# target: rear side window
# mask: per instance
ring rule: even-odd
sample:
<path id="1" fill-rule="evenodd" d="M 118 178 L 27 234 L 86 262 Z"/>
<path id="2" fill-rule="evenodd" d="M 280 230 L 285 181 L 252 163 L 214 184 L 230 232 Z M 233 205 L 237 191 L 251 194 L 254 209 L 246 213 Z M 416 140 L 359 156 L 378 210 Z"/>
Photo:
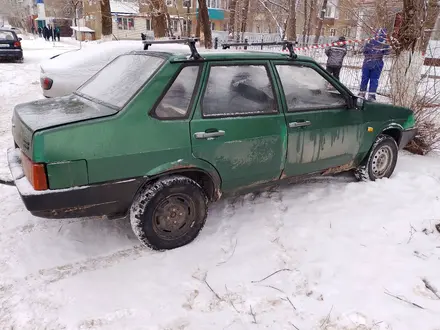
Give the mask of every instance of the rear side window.
<path id="1" fill-rule="evenodd" d="M 0 31 L 0 41 L 15 41 L 16 39 L 16 37 L 14 33 L 9 31 Z"/>
<path id="2" fill-rule="evenodd" d="M 129 54 L 118 57 L 91 78 L 82 86 L 78 90 L 78 94 L 95 101 L 107 104 L 115 108 L 120 109 L 132 98 L 162 64 L 165 59 L 158 57 L 133 54 Z"/>
<path id="3" fill-rule="evenodd" d="M 271 81 L 267 69 L 266 65 L 235 65 L 231 66 L 212 66 L 210 70 L 208 81 L 202 104 L 204 117 L 227 116 L 240 116 L 258 114 L 264 114 L 277 113 L 277 109 Z"/>
<path id="4" fill-rule="evenodd" d="M 347 103 L 346 97 L 338 91 L 320 74 L 311 67 L 294 65 L 277 65 L 276 67 L 282 84 L 286 99 L 288 110 L 290 112 L 305 110 L 331 109 L 344 107 Z"/>
<path id="5" fill-rule="evenodd" d="M 199 66 L 184 66 L 176 78 L 173 82 L 156 108 L 154 113 L 156 117 L 161 119 L 182 118 L 187 117 L 199 73 Z"/>

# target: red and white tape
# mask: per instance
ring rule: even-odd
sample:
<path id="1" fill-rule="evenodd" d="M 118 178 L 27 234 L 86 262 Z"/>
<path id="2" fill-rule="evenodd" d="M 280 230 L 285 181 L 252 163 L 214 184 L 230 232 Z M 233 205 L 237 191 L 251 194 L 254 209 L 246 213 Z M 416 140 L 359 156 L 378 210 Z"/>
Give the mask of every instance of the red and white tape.
<path id="1" fill-rule="evenodd" d="M 297 51 L 299 50 L 316 49 L 320 49 L 330 47 L 335 45 L 340 46 L 350 44 L 358 44 L 366 42 L 372 40 L 381 38 L 379 37 L 374 37 L 376 38 L 357 39 L 342 41 L 338 41 L 331 43 L 329 43 L 314 45 L 303 47 L 296 47 L 293 49 Z M 288 51 L 287 49 L 283 51 Z"/>

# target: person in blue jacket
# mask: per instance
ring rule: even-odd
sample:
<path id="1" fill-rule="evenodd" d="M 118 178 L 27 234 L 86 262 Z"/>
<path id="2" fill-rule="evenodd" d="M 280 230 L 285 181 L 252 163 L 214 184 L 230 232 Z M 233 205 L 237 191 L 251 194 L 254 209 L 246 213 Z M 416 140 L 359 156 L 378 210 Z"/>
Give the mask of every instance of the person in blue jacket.
<path id="1" fill-rule="evenodd" d="M 362 76 L 359 96 L 365 97 L 367 89 L 367 85 L 369 84 L 368 96 L 368 100 L 376 100 L 376 93 L 378 86 L 380 77 L 384 64 L 383 59 L 384 55 L 388 55 L 391 49 L 386 40 L 386 29 L 378 29 L 375 34 L 375 38 L 369 41 L 365 46 L 363 52 L 364 56 L 365 56 L 362 68 Z"/>

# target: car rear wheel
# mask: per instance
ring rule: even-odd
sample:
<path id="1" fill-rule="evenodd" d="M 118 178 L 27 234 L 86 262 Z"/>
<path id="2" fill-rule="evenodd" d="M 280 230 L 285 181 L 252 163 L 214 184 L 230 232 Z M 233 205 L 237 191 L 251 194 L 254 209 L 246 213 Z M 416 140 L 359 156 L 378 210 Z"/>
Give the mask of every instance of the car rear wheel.
<path id="1" fill-rule="evenodd" d="M 373 181 L 384 178 L 389 178 L 393 173 L 397 162 L 398 154 L 398 147 L 394 138 L 384 134 L 378 136 L 372 148 L 370 153 L 366 159 L 354 172 L 357 179 L 362 181 L 366 181 L 370 180 Z"/>
<path id="2" fill-rule="evenodd" d="M 184 176 L 171 176 L 146 186 L 139 194 L 134 201 L 130 211 L 130 219 L 133 231 L 142 243 L 155 250 L 162 250 L 173 249 L 188 244 L 196 238 L 206 222 L 208 199 L 204 191 L 198 183 Z"/>

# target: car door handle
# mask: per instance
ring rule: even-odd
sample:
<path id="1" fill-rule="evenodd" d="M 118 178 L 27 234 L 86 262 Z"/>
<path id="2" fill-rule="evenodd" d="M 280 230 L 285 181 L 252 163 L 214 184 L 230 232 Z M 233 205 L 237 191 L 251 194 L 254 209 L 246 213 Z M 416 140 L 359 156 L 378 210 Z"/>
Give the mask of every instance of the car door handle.
<path id="1" fill-rule="evenodd" d="M 290 128 L 304 127 L 312 125 L 310 121 L 301 121 L 299 122 L 290 122 L 289 125 Z"/>
<path id="2" fill-rule="evenodd" d="M 221 130 L 217 130 L 219 131 L 209 132 L 198 132 L 194 133 L 194 137 L 197 139 L 211 139 L 225 135 L 225 131 Z"/>

